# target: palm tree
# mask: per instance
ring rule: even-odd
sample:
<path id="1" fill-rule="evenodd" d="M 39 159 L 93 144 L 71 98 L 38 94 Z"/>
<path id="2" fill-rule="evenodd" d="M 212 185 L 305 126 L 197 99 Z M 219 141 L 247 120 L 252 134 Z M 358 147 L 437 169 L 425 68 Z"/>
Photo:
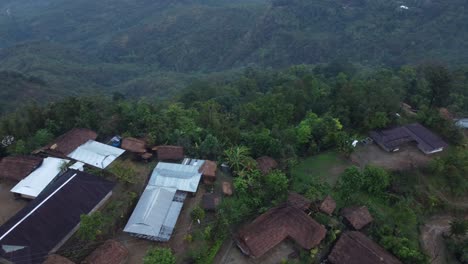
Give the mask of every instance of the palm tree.
<path id="1" fill-rule="evenodd" d="M 244 146 L 236 146 L 230 148 L 225 151 L 224 152 L 228 164 L 233 170 L 235 174 L 237 174 L 245 168 L 248 164 L 250 159 L 252 159 L 248 156 L 250 155 L 250 149 Z"/>

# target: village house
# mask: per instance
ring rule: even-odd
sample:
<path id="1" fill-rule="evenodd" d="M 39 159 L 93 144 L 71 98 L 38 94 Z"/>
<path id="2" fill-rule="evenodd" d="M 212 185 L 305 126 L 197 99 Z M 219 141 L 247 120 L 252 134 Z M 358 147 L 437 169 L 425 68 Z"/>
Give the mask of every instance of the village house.
<path id="1" fill-rule="evenodd" d="M 80 146 L 84 144 L 90 140 L 96 140 L 97 137 L 97 133 L 93 131 L 88 129 L 79 128 L 75 128 L 71 130 L 55 139 L 54 141 L 47 145 L 33 152 L 33 154 L 44 154 L 50 156 L 62 158 L 67 158 L 67 156 Z"/>
<path id="2" fill-rule="evenodd" d="M 31 156 L 9 156 L 1 159 L 0 162 L 0 179 L 5 179 L 13 181 L 20 181 L 26 177 L 32 172 L 38 168 L 43 162 L 43 158 L 39 157 Z"/>
<path id="3" fill-rule="evenodd" d="M 348 207 L 341 210 L 341 214 L 348 224 L 356 230 L 359 230 L 363 228 L 369 224 L 373 221 L 373 219 L 366 206 L 355 206 L 351 207 Z"/>
<path id="4" fill-rule="evenodd" d="M 326 235 L 326 230 L 324 226 L 319 224 L 302 210 L 296 207 L 285 204 L 271 209 L 257 218 L 251 223 L 241 229 L 238 233 L 235 238 L 237 245 L 244 254 L 254 258 L 259 258 L 268 252 L 287 238 L 290 238 L 303 248 L 309 250 L 319 245 Z"/>
<path id="5" fill-rule="evenodd" d="M 272 158 L 267 156 L 263 156 L 256 159 L 258 169 L 265 175 L 267 174 L 278 167 L 278 163 Z"/>
<path id="6" fill-rule="evenodd" d="M 188 193 L 196 193 L 201 177 L 199 170 L 205 161 L 194 159 L 185 159 L 182 164 L 169 163 L 159 162 L 152 174 L 144 191 L 127 224 L 123 231 L 129 233 L 133 236 L 152 240 L 165 242 L 169 240 L 174 229 Z"/>
<path id="7" fill-rule="evenodd" d="M 129 252 L 127 248 L 121 243 L 115 240 L 108 240 L 100 246 L 89 255 L 81 264 L 122 264 L 126 263 L 128 256 Z"/>
<path id="8" fill-rule="evenodd" d="M 200 171 L 202 174 L 202 176 L 204 184 L 214 184 L 214 183 L 216 180 L 217 165 L 214 161 L 206 160 L 202 166 L 200 167 Z"/>
<path id="9" fill-rule="evenodd" d="M 328 261 L 332 264 L 403 264 L 398 259 L 389 253 L 387 251 L 360 232 L 354 231 L 350 231 L 342 234 L 336 243 L 328 257 Z"/>
<path id="10" fill-rule="evenodd" d="M 324 200 L 320 203 L 319 210 L 322 212 L 331 216 L 336 208 L 336 201 L 329 195 L 327 195 Z"/>
<path id="11" fill-rule="evenodd" d="M 184 159 L 184 151 L 183 147 L 179 146 L 161 145 L 163 146 L 157 146 L 152 149 L 152 150 L 156 152 L 158 160 L 165 161 L 179 161 Z"/>
<path id="12" fill-rule="evenodd" d="M 114 184 L 102 178 L 79 171 L 69 170 L 55 181 L 35 199 L 0 227 L 0 263 L 2 258 L 8 261 L 18 264 L 42 263 L 48 255 L 55 253 L 78 229 L 81 215 L 91 213 L 97 210 L 110 198 Z"/>
<path id="13" fill-rule="evenodd" d="M 49 157 L 44 159 L 42 165 L 34 171 L 12 188 L 11 192 L 18 196 L 29 199 L 34 199 L 59 175 L 66 166 L 69 162 L 69 160 L 62 159 L 58 158 Z"/>
<path id="14" fill-rule="evenodd" d="M 216 211 L 217 208 L 221 202 L 221 197 L 219 194 L 211 193 L 207 193 L 203 195 L 202 202 L 202 206 L 204 210 L 209 211 Z"/>
<path id="15" fill-rule="evenodd" d="M 386 151 L 391 152 L 397 151 L 405 144 L 415 142 L 419 150 L 426 154 L 433 154 L 444 150 L 448 145 L 446 142 L 419 123 L 416 123 L 390 129 L 373 131 L 370 133 L 370 137 L 382 148 Z"/>

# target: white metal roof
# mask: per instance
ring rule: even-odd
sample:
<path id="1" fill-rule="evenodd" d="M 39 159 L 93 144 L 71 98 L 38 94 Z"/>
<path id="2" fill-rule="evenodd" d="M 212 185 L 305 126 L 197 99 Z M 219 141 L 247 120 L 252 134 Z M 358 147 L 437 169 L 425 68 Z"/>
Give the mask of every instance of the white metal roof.
<path id="1" fill-rule="evenodd" d="M 80 161 L 76 162 L 73 165 L 69 166 L 69 169 L 72 169 L 80 171 L 84 171 L 84 165 L 86 165 L 82 162 L 78 162 Z"/>
<path id="2" fill-rule="evenodd" d="M 172 233 L 183 205 L 183 201 L 176 201 L 174 198 L 177 191 L 175 188 L 167 188 L 148 185 L 142 195 L 129 220 L 124 229 L 125 232 L 133 233 L 153 237 L 157 240 L 163 241 L 167 241 Z"/>
<path id="3" fill-rule="evenodd" d="M 34 171 L 24 179 L 11 189 L 11 192 L 34 198 L 38 196 L 47 185 L 60 173 L 62 164 L 66 164 L 69 163 L 69 160 L 62 159 L 50 157 L 44 159 L 40 167 Z"/>
<path id="4" fill-rule="evenodd" d="M 121 155 L 125 152 L 125 150 L 108 145 L 98 142 L 90 140 L 79 147 L 67 156 L 68 157 L 95 167 L 103 169 L 105 168 Z"/>
<path id="5" fill-rule="evenodd" d="M 459 120 L 456 122 L 456 125 L 462 128 L 468 128 L 468 118 L 464 118 Z"/>
<path id="6" fill-rule="evenodd" d="M 192 193 L 196 192 L 201 178 L 201 174 L 199 171 L 200 166 L 203 164 L 204 160 L 198 160 L 197 165 L 188 165 L 169 163 L 160 162 L 154 170 L 148 183 L 148 185 L 163 187 L 175 188 L 181 191 L 192 192 Z"/>

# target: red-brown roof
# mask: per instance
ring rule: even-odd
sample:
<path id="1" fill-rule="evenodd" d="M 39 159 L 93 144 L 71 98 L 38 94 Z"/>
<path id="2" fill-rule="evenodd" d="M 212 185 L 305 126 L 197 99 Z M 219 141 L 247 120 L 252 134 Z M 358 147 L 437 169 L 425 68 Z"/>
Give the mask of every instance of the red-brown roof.
<path id="1" fill-rule="evenodd" d="M 295 207 L 284 205 L 272 209 L 261 215 L 250 224 L 241 229 L 236 238 L 236 241 L 240 249 L 246 254 L 252 257 L 260 257 L 288 237 L 292 239 L 303 248 L 308 249 L 316 247 L 324 238 L 326 234 L 326 230 L 324 226 L 319 224 L 303 211 Z"/>
<path id="2" fill-rule="evenodd" d="M 77 148 L 85 143 L 90 140 L 95 140 L 97 137 L 97 133 L 93 131 L 88 129 L 79 128 L 75 128 L 62 135 L 57 138 L 51 143 L 44 147 L 40 149 L 35 151 L 34 153 L 44 152 L 50 155 L 58 157 L 65 157 L 75 150 Z"/>
<path id="3" fill-rule="evenodd" d="M 402 264 L 399 260 L 373 241 L 360 232 L 354 231 L 342 233 L 327 259 L 333 264 Z"/>
<path id="4" fill-rule="evenodd" d="M 367 207 L 365 206 L 362 206 L 358 207 L 350 207 L 342 209 L 341 214 L 354 229 L 359 230 L 361 229 L 373 221 L 373 219 L 369 212 Z"/>
<path id="5" fill-rule="evenodd" d="M 334 199 L 330 196 L 328 195 L 321 203 L 319 209 L 320 211 L 329 215 L 332 215 L 333 212 L 336 208 L 336 203 Z"/>
<path id="6" fill-rule="evenodd" d="M 299 194 L 294 192 L 290 192 L 288 195 L 288 204 L 292 206 L 296 207 L 302 210 L 304 210 L 309 209 L 309 208 L 311 204 L 311 200 L 310 200 Z"/>
<path id="7" fill-rule="evenodd" d="M 146 152 L 146 153 L 141 154 L 141 158 L 145 160 L 148 160 L 152 158 L 153 156 L 153 154 L 151 153 Z"/>
<path id="8" fill-rule="evenodd" d="M 146 142 L 142 140 L 130 137 L 122 139 L 121 148 L 134 153 L 145 153 L 146 151 Z"/>
<path id="9" fill-rule="evenodd" d="M 206 160 L 202 166 L 200 167 L 199 172 L 202 173 L 203 177 L 205 183 L 210 182 L 214 182 L 216 179 L 217 164 L 214 161 Z"/>
<path id="10" fill-rule="evenodd" d="M 212 193 L 207 193 L 203 195 L 202 203 L 203 207 L 203 209 L 211 211 L 217 210 L 216 209 L 221 202 L 221 198 L 220 195 Z"/>
<path id="11" fill-rule="evenodd" d="M 42 158 L 33 156 L 10 156 L 4 158 L 0 160 L 0 178 L 8 179 L 16 181 L 20 181 L 41 165 L 43 160 Z"/>
<path id="12" fill-rule="evenodd" d="M 75 264 L 75 263 L 68 259 L 59 255 L 53 254 L 54 255 L 49 255 L 47 259 L 42 263 L 44 264 Z"/>
<path id="13" fill-rule="evenodd" d="M 157 152 L 157 156 L 159 160 L 182 160 L 184 157 L 184 151 L 183 147 L 179 146 L 174 146 L 165 145 L 161 146 L 158 146 L 152 149 Z"/>
<path id="14" fill-rule="evenodd" d="M 258 169 L 264 174 L 267 174 L 274 169 L 277 168 L 278 164 L 273 158 L 267 156 L 263 156 L 261 157 L 260 157 L 256 160 Z"/>
<path id="15" fill-rule="evenodd" d="M 124 245 L 117 241 L 113 240 L 107 240 L 104 244 L 99 247 L 88 256 L 81 264 L 122 264 L 126 262 L 128 255 L 128 249 Z"/>
<path id="16" fill-rule="evenodd" d="M 232 184 L 229 182 L 222 182 L 222 186 L 223 194 L 227 196 L 231 196 L 233 193 Z"/>

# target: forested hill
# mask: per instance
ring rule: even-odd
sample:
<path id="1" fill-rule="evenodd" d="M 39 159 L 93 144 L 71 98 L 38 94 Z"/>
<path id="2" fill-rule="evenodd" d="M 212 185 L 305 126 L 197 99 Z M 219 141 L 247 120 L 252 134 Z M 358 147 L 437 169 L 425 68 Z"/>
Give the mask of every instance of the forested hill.
<path id="1" fill-rule="evenodd" d="M 334 1 L 316 0 L 151 0 L 105 0 L 101 1 L 89 0 L 2 0 L 0 4 L 0 70 L 12 70 L 41 78 L 55 89 L 66 89 L 72 91 L 120 91 L 124 93 L 140 95 L 143 88 L 146 94 L 165 96 L 185 85 L 187 78 L 200 73 L 221 72 L 246 66 L 283 68 L 292 65 L 326 63 L 337 60 L 344 60 L 366 66 L 397 66 L 433 60 L 453 65 L 466 64 L 468 57 L 468 13 L 464 11 L 468 6 L 468 2 L 461 0 L 407 0 L 403 1 L 375 0 L 338 0 Z"/>

